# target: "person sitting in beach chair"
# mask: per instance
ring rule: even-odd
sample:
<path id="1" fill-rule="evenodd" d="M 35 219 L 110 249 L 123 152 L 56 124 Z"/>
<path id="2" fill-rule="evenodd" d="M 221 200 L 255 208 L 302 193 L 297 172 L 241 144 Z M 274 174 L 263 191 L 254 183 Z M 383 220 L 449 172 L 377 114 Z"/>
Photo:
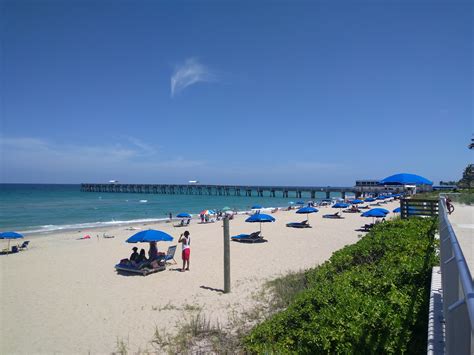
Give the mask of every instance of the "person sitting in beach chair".
<path id="1" fill-rule="evenodd" d="M 261 236 L 260 235 L 260 231 L 259 231 L 249 234 L 242 234 L 235 236 L 231 237 L 232 242 L 233 241 L 245 243 L 259 243 L 268 241 L 266 240 Z"/>
<path id="2" fill-rule="evenodd" d="M 173 224 L 173 227 L 183 227 L 187 224 L 184 223 L 184 219 L 183 219 L 177 224 Z"/>
<path id="3" fill-rule="evenodd" d="M 129 259 L 130 262 L 136 262 L 136 260 L 137 260 L 139 256 L 138 252 L 138 248 L 137 247 L 133 247 L 132 249 L 133 251 Z"/>
<path id="4" fill-rule="evenodd" d="M 148 253 L 148 260 L 151 261 L 155 260 L 158 258 L 158 254 L 157 243 L 155 242 L 150 242 L 150 247 Z"/>
<path id="5" fill-rule="evenodd" d="M 308 220 L 304 220 L 306 221 L 298 222 L 291 222 L 286 224 L 287 227 L 296 228 L 310 228 L 312 227 L 308 224 Z"/>

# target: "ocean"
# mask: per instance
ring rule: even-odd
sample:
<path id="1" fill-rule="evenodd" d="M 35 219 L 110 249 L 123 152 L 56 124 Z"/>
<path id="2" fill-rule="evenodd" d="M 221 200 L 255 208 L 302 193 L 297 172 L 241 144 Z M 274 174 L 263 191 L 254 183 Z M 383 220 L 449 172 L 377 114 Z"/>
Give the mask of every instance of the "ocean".
<path id="1" fill-rule="evenodd" d="M 0 231 L 15 231 L 28 234 L 106 226 L 111 225 L 166 220 L 170 212 L 174 216 L 179 213 L 186 212 L 197 216 L 203 209 L 221 209 L 226 206 L 238 211 L 245 211 L 250 210 L 252 205 L 261 205 L 265 207 L 287 207 L 290 203 L 300 200 L 295 197 L 286 198 L 280 197 L 265 197 L 190 195 L 172 195 L 128 193 L 110 193 L 80 192 L 80 185 L 38 184 L 0 184 Z M 316 201 L 325 198 L 325 193 L 316 196 Z M 309 195 L 303 196 L 301 200 L 306 201 L 311 199 Z M 340 193 L 333 193 L 331 197 L 340 197 Z"/>

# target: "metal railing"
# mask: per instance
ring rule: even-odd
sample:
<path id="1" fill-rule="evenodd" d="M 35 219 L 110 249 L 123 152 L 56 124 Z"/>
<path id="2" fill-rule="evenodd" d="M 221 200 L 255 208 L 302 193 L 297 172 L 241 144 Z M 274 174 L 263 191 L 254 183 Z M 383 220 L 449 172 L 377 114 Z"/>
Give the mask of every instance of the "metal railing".
<path id="1" fill-rule="evenodd" d="M 401 214 L 401 218 L 404 219 L 411 217 L 435 217 L 439 214 L 438 200 L 429 200 L 413 199 L 407 198 L 409 199 L 401 199 L 400 202 Z"/>
<path id="2" fill-rule="evenodd" d="M 440 245 L 440 263 L 442 275 L 443 301 L 443 310 L 445 321 L 445 344 L 446 354 L 453 355 L 474 354 L 474 287 L 471 274 L 453 229 L 449 221 L 446 209 L 445 198 L 441 197 L 439 203 L 439 223 Z"/>

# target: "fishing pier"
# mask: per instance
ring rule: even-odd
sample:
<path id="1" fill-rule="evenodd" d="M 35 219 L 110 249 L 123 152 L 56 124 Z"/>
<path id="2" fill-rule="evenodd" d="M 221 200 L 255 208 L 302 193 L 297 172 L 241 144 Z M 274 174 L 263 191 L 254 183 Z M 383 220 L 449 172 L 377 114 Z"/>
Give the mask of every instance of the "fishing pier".
<path id="1" fill-rule="evenodd" d="M 339 193 L 343 199 L 347 193 L 353 193 L 358 197 L 361 193 L 354 187 L 342 187 L 322 186 L 318 187 L 298 186 L 254 186 L 232 185 L 215 185 L 193 184 L 124 184 L 110 183 L 106 184 L 86 183 L 81 183 L 81 191 L 86 192 L 117 193 L 134 193 L 157 194 L 176 194 L 199 195 L 230 196 L 245 196 L 250 197 L 255 196 L 262 197 L 266 196 L 287 198 L 291 196 L 302 199 L 303 195 L 316 199 L 316 193 L 325 194 L 326 198 L 330 198 L 332 193 Z"/>

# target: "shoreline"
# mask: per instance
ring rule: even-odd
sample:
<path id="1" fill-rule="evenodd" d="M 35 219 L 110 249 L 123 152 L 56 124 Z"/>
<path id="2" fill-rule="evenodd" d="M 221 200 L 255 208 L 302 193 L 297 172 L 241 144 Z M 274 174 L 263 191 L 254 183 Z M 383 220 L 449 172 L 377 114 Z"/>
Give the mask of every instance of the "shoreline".
<path id="1" fill-rule="evenodd" d="M 25 235 L 23 236 L 31 237 L 43 235 L 48 235 L 61 232 L 66 232 L 66 233 L 74 231 L 91 230 L 95 230 L 103 228 L 110 228 L 128 226 L 133 226 L 153 224 L 174 223 L 178 222 L 182 219 L 180 218 L 173 217 L 170 222 L 170 218 L 152 218 L 136 219 L 128 221 L 119 221 L 97 222 L 87 222 L 70 225 L 71 224 L 59 225 L 55 225 L 56 229 L 44 230 L 37 229 L 29 230 L 18 230 L 18 233 Z M 270 213 L 270 211 L 274 209 L 283 210 L 289 207 L 287 206 L 279 206 L 275 207 L 266 207 L 261 209 L 261 211 Z M 235 210 L 234 213 L 238 215 L 252 213 L 252 210 Z M 199 220 L 199 214 L 193 214 L 191 220 Z M 38 226 L 33 226 L 30 228 L 38 228 Z M 4 230 L 9 230 L 12 228 L 4 228 Z"/>

